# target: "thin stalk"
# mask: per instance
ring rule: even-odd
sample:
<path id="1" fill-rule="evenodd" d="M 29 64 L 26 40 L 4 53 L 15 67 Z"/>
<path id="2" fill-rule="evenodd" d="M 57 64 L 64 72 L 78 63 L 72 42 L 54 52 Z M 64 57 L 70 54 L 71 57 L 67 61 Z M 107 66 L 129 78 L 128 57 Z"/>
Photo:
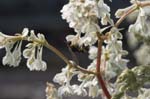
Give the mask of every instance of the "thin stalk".
<path id="1" fill-rule="evenodd" d="M 113 26 L 118 27 L 127 16 L 136 10 L 137 10 L 137 6 L 135 7 L 134 5 L 133 7 L 129 9 L 126 13 L 125 12 L 121 18 L 119 18 L 119 19 L 115 24 L 115 25 Z"/>
<path id="2" fill-rule="evenodd" d="M 122 23 L 125 18 L 130 14 L 137 10 L 139 6 L 140 7 L 143 7 L 150 6 L 150 1 L 146 1 L 140 2 L 141 1 L 137 2 L 135 2 L 137 3 L 132 6 L 134 7 L 132 7 L 125 13 L 124 13 L 122 17 L 118 19 L 118 20 L 115 24 L 114 26 L 117 27 L 121 24 L 119 23 Z"/>
<path id="3" fill-rule="evenodd" d="M 99 82 L 99 83 L 101 86 L 104 93 L 107 98 L 107 99 L 111 99 L 111 96 L 108 90 L 107 89 L 106 84 L 105 86 L 105 82 L 102 77 L 100 68 L 101 64 L 101 58 L 102 46 L 103 40 L 98 40 L 98 47 L 97 60 L 96 68 L 97 72 L 97 78 Z"/>
<path id="4" fill-rule="evenodd" d="M 98 74 L 92 71 L 88 71 L 87 69 L 83 68 L 78 65 L 74 64 L 71 63 L 69 59 L 65 56 L 63 55 L 65 54 L 63 54 L 57 49 L 50 44 L 46 41 L 43 45 L 47 48 L 53 52 L 58 56 L 67 64 L 71 66 L 84 73 L 93 74 L 95 75 Z"/>

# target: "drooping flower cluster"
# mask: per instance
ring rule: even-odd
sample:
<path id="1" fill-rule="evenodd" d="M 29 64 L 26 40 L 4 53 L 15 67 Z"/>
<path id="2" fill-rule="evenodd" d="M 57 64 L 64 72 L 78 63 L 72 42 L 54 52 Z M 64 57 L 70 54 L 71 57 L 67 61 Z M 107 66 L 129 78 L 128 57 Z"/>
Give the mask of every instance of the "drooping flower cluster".
<path id="1" fill-rule="evenodd" d="M 15 67 L 18 66 L 21 60 L 21 48 L 22 42 L 21 40 L 19 41 L 16 40 L 20 37 L 21 38 L 22 38 L 27 36 L 28 34 L 28 30 L 26 27 L 23 31 L 21 36 L 9 36 L 2 33 L 0 33 L 0 48 L 5 48 L 6 52 L 6 55 L 4 56 L 2 61 L 4 65 L 7 65 Z"/>
<path id="2" fill-rule="evenodd" d="M 23 55 L 26 59 L 27 57 L 27 66 L 31 71 L 34 70 L 38 70 L 38 71 L 40 70 L 45 71 L 47 67 L 46 63 L 42 60 L 43 45 L 41 43 L 45 41 L 45 39 L 44 35 L 39 33 L 37 36 L 37 38 L 33 31 L 31 31 L 30 36 L 28 36 L 29 32 L 30 31 L 26 28 L 25 28 L 22 33 L 23 34 L 17 34 L 16 36 L 12 36 L 6 35 L 2 33 L 0 33 L 0 48 L 5 48 L 6 52 L 6 54 L 3 58 L 2 63 L 3 61 L 3 65 L 7 65 L 15 67 L 20 65 L 19 64 L 22 58 L 22 54 L 21 50 L 22 46 L 22 41 L 25 40 L 30 41 L 32 42 L 26 45 L 27 49 L 26 48 L 23 52 Z"/>
<path id="3" fill-rule="evenodd" d="M 48 68 L 47 67 L 46 61 L 45 63 L 42 59 L 43 45 L 40 44 L 35 42 L 33 42 L 26 45 L 27 48 L 23 51 L 23 55 L 26 59 L 27 57 L 27 66 L 31 71 L 35 70 L 39 71 L 40 70 L 44 71 Z M 36 40 L 40 42 L 44 42 L 45 40 L 45 39 L 44 35 L 39 33 L 37 36 L 36 38 L 36 36 L 33 30 L 32 29 L 30 37 L 28 39 L 32 41 L 32 40 L 35 41 L 36 41 Z"/>

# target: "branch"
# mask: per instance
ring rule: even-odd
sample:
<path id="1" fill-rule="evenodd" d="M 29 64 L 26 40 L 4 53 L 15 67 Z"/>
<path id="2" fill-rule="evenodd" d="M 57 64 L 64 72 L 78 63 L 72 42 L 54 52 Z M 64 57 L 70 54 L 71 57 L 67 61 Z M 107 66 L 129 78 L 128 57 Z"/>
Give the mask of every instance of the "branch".
<path id="1" fill-rule="evenodd" d="M 111 96 L 108 90 L 107 89 L 106 84 L 105 86 L 105 82 L 102 77 L 100 68 L 101 62 L 101 57 L 102 47 L 103 39 L 100 38 L 100 36 L 98 36 L 99 40 L 98 38 L 98 47 L 97 60 L 96 68 L 97 72 L 97 78 L 99 82 L 99 83 L 101 86 L 104 93 L 107 98 L 107 99 L 111 99 Z M 97 32 L 97 34 L 98 34 L 98 33 Z"/>
<path id="2" fill-rule="evenodd" d="M 72 67 L 73 67 L 80 71 L 84 73 L 93 74 L 95 75 L 98 74 L 92 71 L 88 71 L 87 69 L 83 68 L 78 65 L 74 63 L 75 64 L 71 63 L 71 61 L 65 56 L 63 55 L 65 54 L 63 54 L 58 50 L 46 41 L 43 45 L 53 52 L 63 60 L 64 62 Z M 40 43 L 39 41 L 38 43 Z M 36 42 L 37 42 L 37 41 L 36 40 Z"/>
<path id="3" fill-rule="evenodd" d="M 150 1 L 146 1 L 140 2 L 141 1 L 137 2 L 127 11 L 126 10 L 126 14 L 125 12 L 122 17 L 118 19 L 118 20 L 115 24 L 114 26 L 117 27 L 121 24 L 119 23 L 122 23 L 125 18 L 130 14 L 135 11 L 140 7 L 143 7 L 150 6 Z"/>

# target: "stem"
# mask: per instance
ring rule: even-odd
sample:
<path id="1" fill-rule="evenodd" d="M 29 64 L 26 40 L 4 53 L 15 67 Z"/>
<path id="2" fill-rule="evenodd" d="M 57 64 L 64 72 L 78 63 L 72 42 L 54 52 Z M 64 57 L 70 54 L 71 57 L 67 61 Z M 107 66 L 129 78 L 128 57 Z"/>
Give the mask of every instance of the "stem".
<path id="1" fill-rule="evenodd" d="M 65 63 L 70 65 L 71 66 L 84 73 L 93 74 L 95 75 L 98 74 L 92 71 L 88 71 L 87 69 L 83 68 L 76 64 L 72 64 L 68 58 L 63 55 L 65 54 L 63 54 L 58 50 L 46 41 L 43 45 L 53 52 L 62 59 Z M 39 43 L 39 42 L 38 41 L 38 43 Z"/>
<path id="2" fill-rule="evenodd" d="M 142 2 L 135 2 L 137 3 L 132 6 L 134 7 L 132 7 L 125 13 L 124 14 L 115 24 L 115 25 L 113 26 L 118 27 L 123 20 L 130 14 L 136 10 L 139 8 L 137 7 L 143 7 L 150 6 L 150 2 L 148 1 L 144 1 Z"/>
<path id="3" fill-rule="evenodd" d="M 97 78 L 99 82 L 99 83 L 101 86 L 104 93 L 107 98 L 107 99 L 111 99 L 111 96 L 108 90 L 107 89 L 106 84 L 105 86 L 105 81 L 103 80 L 100 70 L 101 72 L 100 68 L 101 62 L 101 58 L 102 46 L 103 40 L 99 39 L 98 42 L 98 47 L 97 60 L 96 71 L 97 69 Z"/>
<path id="4" fill-rule="evenodd" d="M 113 26 L 118 27 L 120 24 L 126 17 L 137 9 L 138 8 L 134 6 L 132 7 L 125 13 L 123 15 L 116 23 L 116 24 Z"/>
<path id="5" fill-rule="evenodd" d="M 69 59 L 64 56 L 64 54 L 63 54 L 58 50 L 50 44 L 47 42 L 43 45 L 49 49 L 62 59 L 66 64 L 70 64 L 70 63 Z"/>

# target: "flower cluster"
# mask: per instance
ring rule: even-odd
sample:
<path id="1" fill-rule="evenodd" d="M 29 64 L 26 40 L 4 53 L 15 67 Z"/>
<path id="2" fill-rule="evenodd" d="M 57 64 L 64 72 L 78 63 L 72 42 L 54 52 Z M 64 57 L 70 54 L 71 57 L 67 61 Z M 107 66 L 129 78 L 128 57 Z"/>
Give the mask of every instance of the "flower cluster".
<path id="1" fill-rule="evenodd" d="M 41 70 L 44 71 L 48 68 L 47 67 L 46 61 L 45 63 L 42 59 L 43 45 L 36 42 L 33 42 L 26 45 L 27 48 L 23 51 L 23 55 L 26 59 L 27 57 L 27 66 L 31 71 L 33 70 L 37 70 L 37 71 Z M 45 39 L 44 35 L 39 33 L 37 36 L 36 38 L 36 36 L 33 30 L 32 29 L 30 37 L 28 39 L 32 41 L 32 40 L 35 41 L 44 42 L 45 40 Z"/>
<path id="2" fill-rule="evenodd" d="M 122 44 L 122 35 L 117 28 L 114 27 L 114 29 L 113 27 L 109 33 L 110 37 L 105 41 L 107 45 L 106 46 L 103 50 L 103 54 L 102 56 L 104 60 L 102 61 L 106 63 L 103 64 L 106 64 L 105 71 L 106 78 L 109 80 L 114 77 L 118 75 L 123 70 L 126 68 L 128 60 L 127 59 L 123 59 L 122 56 L 124 56 L 128 54 L 128 52 L 124 50 L 123 51 Z"/>
<path id="3" fill-rule="evenodd" d="M 105 25 L 109 22 L 112 26 L 113 25 L 113 21 L 110 18 L 110 13 L 109 15 L 110 9 L 106 4 L 105 4 L 103 0 L 70 0 L 68 4 L 64 5 L 63 9 L 61 10 L 62 14 L 62 18 L 66 20 L 69 24 L 70 27 L 74 29 L 77 34 L 75 36 L 73 35 L 69 35 L 66 37 L 67 41 L 71 41 L 72 44 L 78 44 L 79 46 L 84 45 L 86 46 L 91 45 L 95 43 L 97 39 L 96 34 L 96 32 L 100 32 L 100 28 L 98 24 L 99 24 L 98 19 L 101 19 L 101 23 L 104 25 Z M 81 33 L 84 33 L 84 36 L 82 37 L 81 38 Z"/>
<path id="4" fill-rule="evenodd" d="M 18 41 L 16 40 L 19 38 L 23 38 L 27 36 L 28 34 L 28 30 L 26 27 L 23 31 L 21 36 L 16 36 L 18 35 L 14 36 L 9 36 L 2 33 L 0 33 L 0 48 L 5 48 L 6 52 L 6 55 L 4 56 L 2 61 L 4 65 L 7 65 L 15 67 L 18 66 L 21 60 L 21 50 L 22 40 Z"/>
<path id="5" fill-rule="evenodd" d="M 26 59 L 27 57 L 27 66 L 31 71 L 34 70 L 38 70 L 38 71 L 40 70 L 45 71 L 47 67 L 46 63 L 42 60 L 43 44 L 42 44 L 45 40 L 45 39 L 44 35 L 39 33 L 36 38 L 36 34 L 35 36 L 33 29 L 30 33 L 30 37 L 29 35 L 28 37 L 29 31 L 26 27 L 21 34 L 17 34 L 16 36 L 12 36 L 6 35 L 2 33 L 0 33 L 0 48 L 5 48 L 6 52 L 6 54 L 3 58 L 2 63 L 3 61 L 3 65 L 7 65 L 15 67 L 18 66 L 22 58 L 22 54 L 21 50 L 22 46 L 22 41 L 24 40 L 31 41 L 31 43 L 27 44 L 26 46 L 27 48 L 23 51 L 23 55 Z"/>
<path id="6" fill-rule="evenodd" d="M 82 96 L 88 96 L 93 98 L 99 96 L 101 92 L 101 89 L 99 88 L 97 79 L 92 73 L 91 75 L 82 73 L 82 72 L 75 69 L 76 68 L 71 67 L 68 65 L 64 68 L 63 68 L 61 73 L 56 74 L 53 80 L 55 82 L 59 84 L 60 85 L 61 85 L 58 89 L 58 96 L 60 97 L 65 96 L 69 96 L 74 94 Z M 79 84 L 81 85 L 75 84 L 71 85 L 70 82 L 72 80 L 73 76 L 77 76 L 78 77 L 78 81 L 82 82 Z M 88 70 L 92 70 L 92 67 L 96 66 L 95 65 L 95 63 L 92 63 L 91 66 L 88 67 Z M 71 62 L 73 63 L 72 60 Z"/>

